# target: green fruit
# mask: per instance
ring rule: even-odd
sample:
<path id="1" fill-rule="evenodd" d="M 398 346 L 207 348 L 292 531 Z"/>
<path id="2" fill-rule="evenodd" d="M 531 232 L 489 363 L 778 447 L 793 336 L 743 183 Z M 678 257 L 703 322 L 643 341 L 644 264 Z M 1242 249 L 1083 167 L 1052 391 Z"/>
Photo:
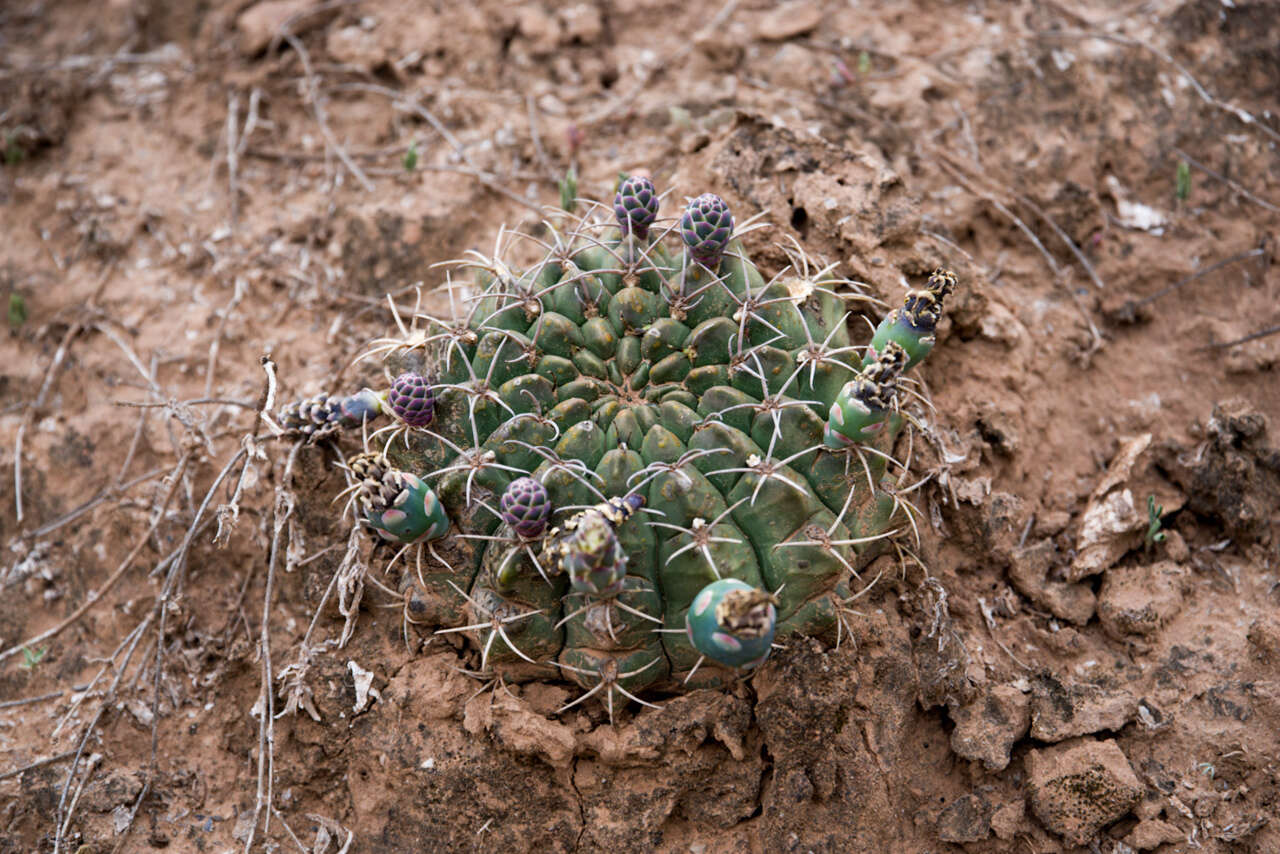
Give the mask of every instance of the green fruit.
<path id="1" fill-rule="evenodd" d="M 359 479 L 356 500 L 365 521 L 381 538 L 397 543 L 408 545 L 441 538 L 449 532 L 450 522 L 445 510 L 435 494 L 417 475 L 395 469 L 380 455 L 362 454 L 352 460 L 349 466 Z"/>
<path id="2" fill-rule="evenodd" d="M 777 617 L 776 602 L 773 596 L 736 579 L 728 578 L 709 583 L 695 598 L 686 615 L 686 634 L 691 644 L 702 654 L 729 667 L 747 669 L 755 668 L 768 657 L 775 633 Z"/>

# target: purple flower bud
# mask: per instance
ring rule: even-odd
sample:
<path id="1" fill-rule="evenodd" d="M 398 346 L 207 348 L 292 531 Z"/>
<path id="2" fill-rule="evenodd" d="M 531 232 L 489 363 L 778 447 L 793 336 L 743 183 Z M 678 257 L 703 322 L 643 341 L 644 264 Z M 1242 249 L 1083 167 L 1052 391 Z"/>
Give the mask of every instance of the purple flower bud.
<path id="1" fill-rule="evenodd" d="M 643 240 L 647 237 L 649 228 L 656 218 L 659 207 L 659 199 L 654 185 L 647 177 L 631 176 L 623 181 L 615 197 L 614 209 L 620 228 L 624 234 L 630 233 Z"/>
<path id="2" fill-rule="evenodd" d="M 551 513 L 551 501 L 547 491 L 541 483 L 530 477 L 521 477 L 511 482 L 499 500 L 499 508 L 504 522 L 523 538 L 530 539 L 540 536 L 545 528 Z"/>
<path id="3" fill-rule="evenodd" d="M 395 379 L 387 395 L 389 406 L 394 414 L 410 427 L 420 428 L 429 426 L 434 420 L 435 395 L 428 381 L 418 373 L 406 372 Z"/>
<path id="4" fill-rule="evenodd" d="M 724 200 L 715 194 L 708 193 L 691 200 L 682 217 L 680 227 L 682 237 L 693 259 L 711 269 L 716 269 L 733 233 L 734 222 L 732 214 Z"/>

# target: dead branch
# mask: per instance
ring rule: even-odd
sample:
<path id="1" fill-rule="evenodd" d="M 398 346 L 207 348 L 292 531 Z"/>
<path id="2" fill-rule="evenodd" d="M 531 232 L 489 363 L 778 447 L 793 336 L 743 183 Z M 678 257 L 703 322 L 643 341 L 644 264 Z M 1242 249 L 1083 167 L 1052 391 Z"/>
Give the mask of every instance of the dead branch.
<path id="1" fill-rule="evenodd" d="M 8 649 L 0 652 L 0 662 L 19 652 L 56 636 L 83 617 L 96 602 L 108 593 L 132 565 L 136 558 L 165 517 L 163 511 L 156 515 L 148 531 L 139 541 L 98 591 L 90 591 L 79 607 L 55 626 Z M 191 452 L 187 452 L 179 461 L 168 477 L 169 485 L 162 507 L 167 508 L 175 494 L 182 475 L 191 459 Z"/>

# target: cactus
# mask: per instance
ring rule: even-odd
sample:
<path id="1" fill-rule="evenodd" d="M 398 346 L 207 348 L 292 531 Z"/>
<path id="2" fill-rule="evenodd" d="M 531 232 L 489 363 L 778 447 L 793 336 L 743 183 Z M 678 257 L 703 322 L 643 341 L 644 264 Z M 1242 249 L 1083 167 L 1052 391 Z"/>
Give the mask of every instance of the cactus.
<path id="1" fill-rule="evenodd" d="M 535 241 L 543 257 L 522 271 L 504 257 L 472 258 L 477 290 L 460 319 L 416 314 L 411 327 L 371 345 L 397 379 L 386 395 L 388 409 L 410 429 L 381 453 L 352 459 L 357 501 L 367 525 L 394 542 L 426 541 L 440 550 L 409 579 L 414 614 L 474 638 L 485 674 L 510 679 L 567 677 L 612 707 L 615 693 L 637 701 L 645 689 L 723 684 L 765 660 L 776 637 L 836 635 L 855 579 L 914 514 L 898 487 L 903 468 L 891 458 L 896 440 L 909 421 L 902 409 L 904 372 L 928 355 L 954 275 L 938 271 L 880 324 L 865 354 L 850 338 L 846 300 L 861 297 L 800 253 L 792 268 L 767 282 L 747 256 L 726 202 L 710 193 L 693 199 L 677 221 L 659 229 L 657 192 L 646 178 L 625 179 L 613 202 L 616 225 L 581 217 L 557 217 Z M 404 520 L 387 514 L 411 506 Z"/>

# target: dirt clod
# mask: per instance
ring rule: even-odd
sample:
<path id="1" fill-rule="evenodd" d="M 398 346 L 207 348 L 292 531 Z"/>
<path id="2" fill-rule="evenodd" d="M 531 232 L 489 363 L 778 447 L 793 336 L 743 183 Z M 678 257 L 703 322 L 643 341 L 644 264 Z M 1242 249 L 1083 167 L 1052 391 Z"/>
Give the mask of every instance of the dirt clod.
<path id="1" fill-rule="evenodd" d="M 1064 684 L 1051 674 L 1043 673 L 1034 681 L 1031 708 L 1031 735 L 1041 741 L 1055 742 L 1104 730 L 1117 731 L 1133 717 L 1137 709 L 1138 699 L 1125 689 L 1117 686 L 1105 686 L 1081 682 Z"/>
<path id="2" fill-rule="evenodd" d="M 1098 600 L 1098 615 L 1102 625 L 1111 636 L 1119 640 L 1128 635 L 1150 636 L 1180 611 L 1187 572 L 1175 563 L 1164 561 L 1152 565 L 1113 568 L 1106 573 Z"/>
<path id="3" fill-rule="evenodd" d="M 978 794 L 969 794 L 957 799 L 947 806 L 939 817 L 937 826 L 939 838 L 945 842 L 960 843 L 981 841 L 989 837 L 991 832 L 991 804 Z"/>
<path id="4" fill-rule="evenodd" d="M 1134 850 L 1143 851 L 1155 849 L 1164 844 L 1180 842 L 1186 838 L 1186 834 L 1177 827 L 1167 822 L 1156 819 L 1148 819 L 1140 822 L 1129 834 L 1124 837 L 1124 843 Z"/>
<path id="5" fill-rule="evenodd" d="M 1011 747 L 1027 733 L 1030 723 L 1030 699 L 1022 690 L 1011 684 L 991 686 L 969 703 L 949 710 L 955 725 L 950 741 L 952 749 L 963 758 L 980 761 L 991 771 L 1000 771 L 1009 765 Z"/>
<path id="6" fill-rule="evenodd" d="M 1280 451 L 1271 445 L 1268 436 L 1268 418 L 1247 402 L 1236 400 L 1215 406 L 1206 428 L 1207 439 L 1191 460 L 1174 465 L 1174 472 L 1188 490 L 1190 509 L 1218 520 L 1231 536 L 1253 539 L 1259 535 L 1280 511 Z"/>
<path id="7" fill-rule="evenodd" d="M 1046 538 L 1024 548 L 1016 549 L 1012 554 L 1008 575 L 1015 588 L 1037 605 L 1046 609 L 1056 617 L 1077 625 L 1086 625 L 1095 613 L 1097 597 L 1090 585 L 1059 580 L 1050 577 L 1053 569 L 1059 563 L 1057 547 L 1052 539 Z"/>
<path id="8" fill-rule="evenodd" d="M 1026 759 L 1028 802 L 1037 818 L 1050 830 L 1076 845 L 1085 845 L 1104 827 L 1128 813 L 1141 797 L 1143 789 L 1125 755 L 1115 742 L 1080 739 L 1062 743 L 1046 749 L 1030 751 Z"/>

